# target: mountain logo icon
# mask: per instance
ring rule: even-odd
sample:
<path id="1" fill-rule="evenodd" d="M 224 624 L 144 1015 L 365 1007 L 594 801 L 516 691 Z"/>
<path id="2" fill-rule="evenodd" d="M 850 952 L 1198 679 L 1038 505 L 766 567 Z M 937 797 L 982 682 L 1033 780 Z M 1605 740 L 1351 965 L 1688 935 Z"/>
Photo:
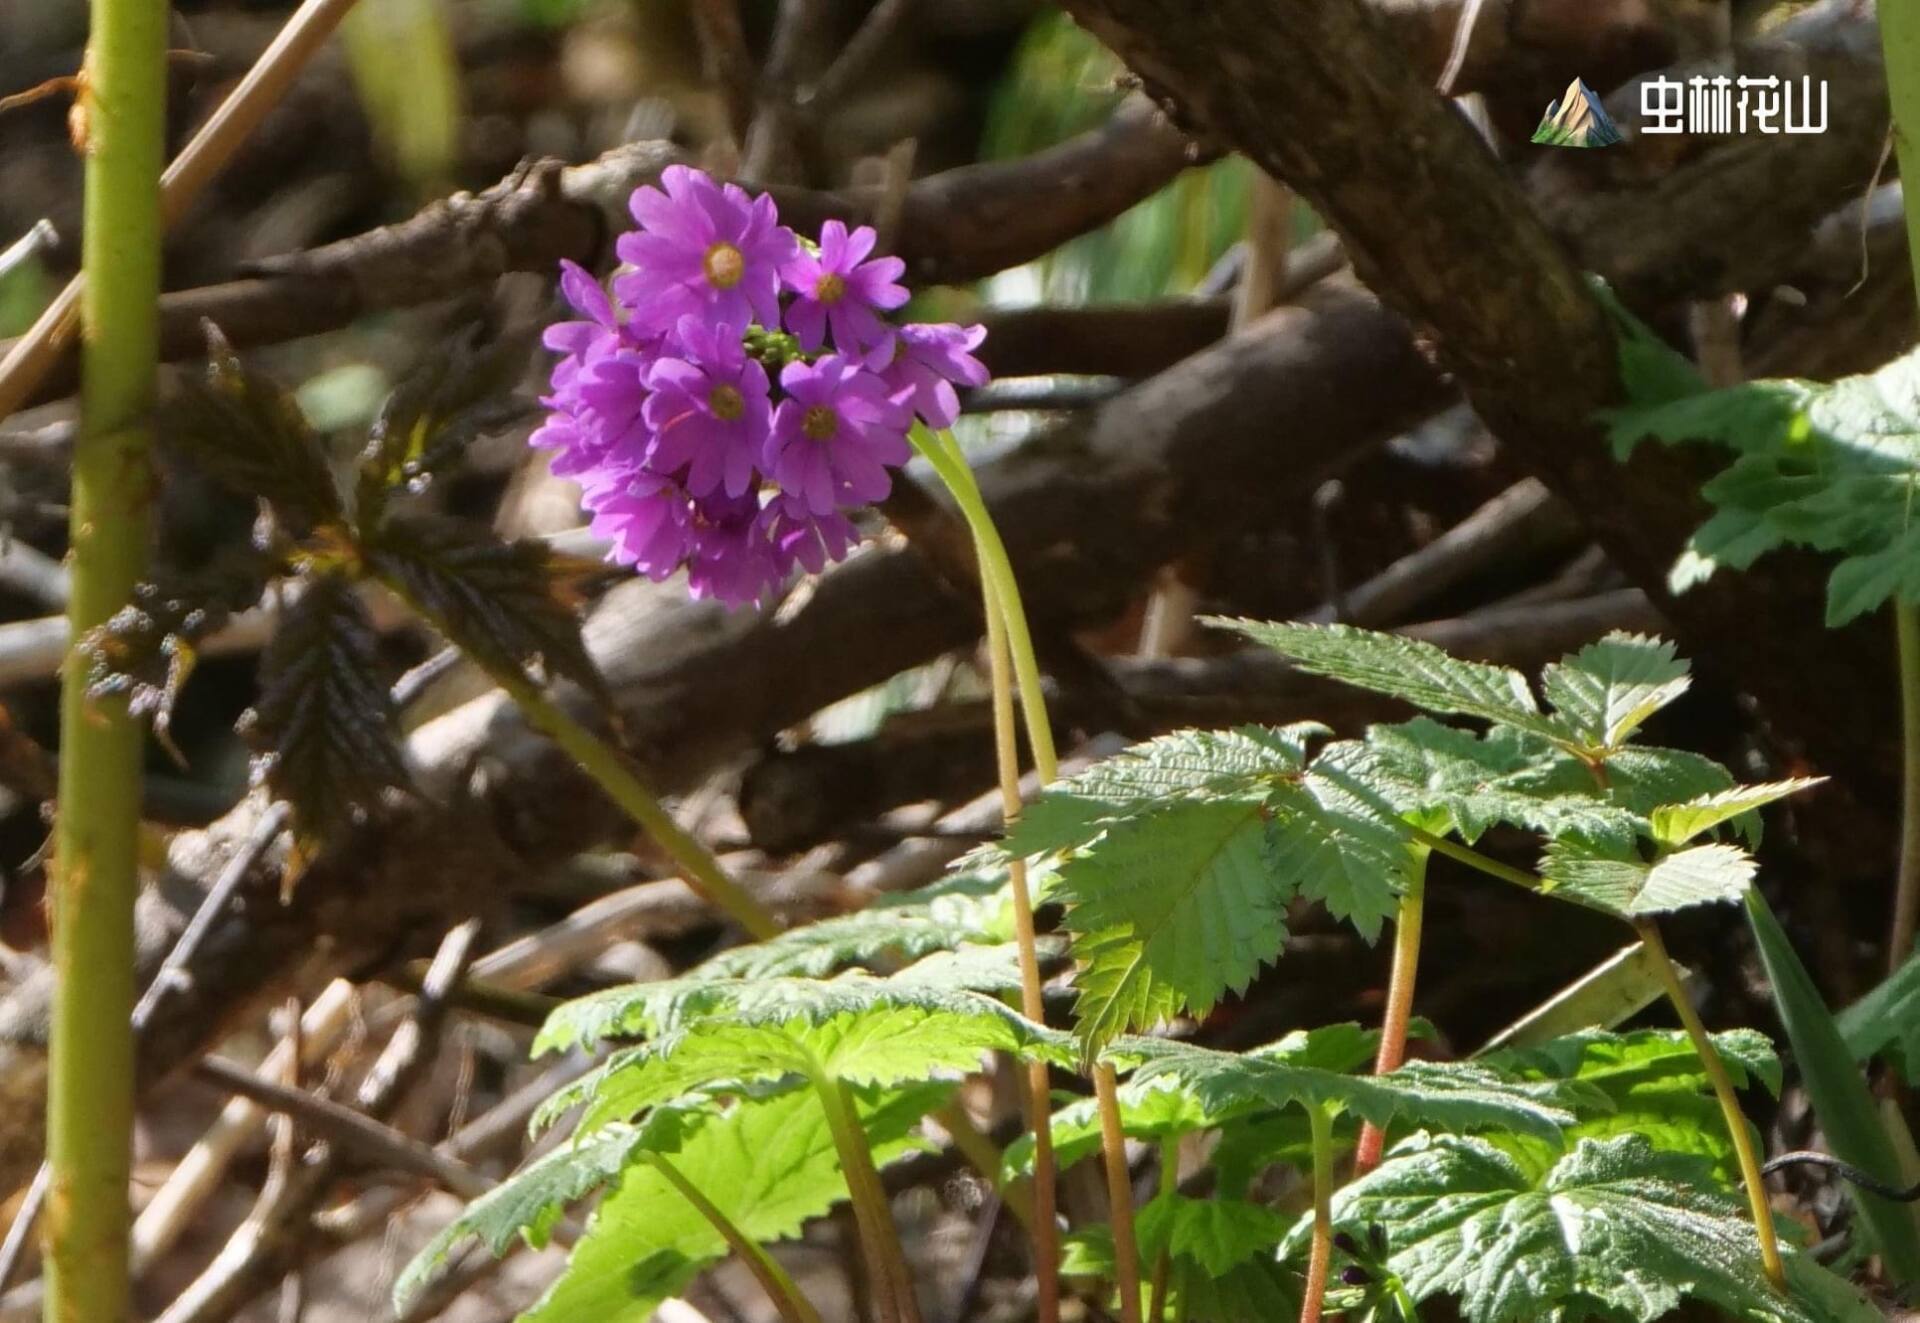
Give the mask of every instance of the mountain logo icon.
<path id="1" fill-rule="evenodd" d="M 1568 86 L 1562 97 L 1549 105 L 1531 139 L 1533 143 L 1559 147 L 1598 148 L 1618 144 L 1623 140 L 1620 131 L 1607 113 L 1598 95 L 1577 76 Z"/>

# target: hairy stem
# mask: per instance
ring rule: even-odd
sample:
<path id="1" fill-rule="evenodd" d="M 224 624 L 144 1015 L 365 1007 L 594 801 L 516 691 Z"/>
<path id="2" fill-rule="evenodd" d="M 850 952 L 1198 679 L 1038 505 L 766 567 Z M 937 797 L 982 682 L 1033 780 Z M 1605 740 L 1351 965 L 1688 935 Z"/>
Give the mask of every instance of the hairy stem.
<path id="1" fill-rule="evenodd" d="M 1310 1125 L 1313 1178 L 1313 1230 L 1300 1319 L 1300 1323 L 1318 1323 L 1322 1316 L 1324 1295 L 1328 1284 L 1332 1246 L 1331 1198 L 1333 1183 L 1333 1136 L 1332 1117 L 1324 1106 L 1312 1103 L 1307 1107 Z"/>
<path id="2" fill-rule="evenodd" d="M 1029 1229 L 1033 1244 L 1037 1293 L 1036 1312 L 1039 1323 L 1057 1323 L 1059 1316 L 1059 1242 L 1056 1215 L 1056 1172 L 1051 1133 L 1051 1097 L 1048 1067 L 1043 1060 L 1024 1063 L 1027 1119 L 1034 1143 Z M 1022 807 L 1014 711 L 1012 658 L 1004 610 L 992 580 L 983 576 L 983 607 L 988 637 L 999 786 L 1004 818 L 1009 827 L 1018 820 Z M 1025 860 L 1011 860 L 1009 874 L 1020 975 L 1023 1014 L 1037 1023 L 1044 1023 L 1043 991 L 1031 897 Z"/>
<path id="3" fill-rule="evenodd" d="M 1708 1076 L 1726 1124 L 1746 1190 L 1765 1273 L 1776 1290 L 1786 1291 L 1785 1268 L 1778 1249 L 1778 1239 L 1759 1161 L 1745 1116 L 1725 1065 L 1685 991 L 1669 957 L 1658 925 L 1652 918 L 1642 918 L 1634 925 L 1661 975 L 1666 994 L 1681 1021 Z"/>
<path id="4" fill-rule="evenodd" d="M 678 825 L 617 749 L 572 718 L 519 668 L 489 664 L 484 657 L 463 649 L 509 695 L 534 727 L 555 741 L 684 872 L 687 883 L 759 941 L 783 931 L 777 918 L 737 882 L 704 844 Z M 446 620 L 411 596 L 402 584 L 383 577 L 381 583 L 450 640 L 458 642 Z"/>
<path id="5" fill-rule="evenodd" d="M 1422 940 L 1426 864 L 1430 850 L 1416 843 L 1405 889 L 1399 899 L 1392 968 L 1380 1039 L 1374 1066 L 1374 1074 L 1386 1074 L 1398 1068 L 1404 1060 Z M 1367 1122 L 1359 1135 L 1354 1164 L 1355 1175 L 1363 1175 L 1379 1164 L 1384 1144 L 1384 1130 Z"/>
<path id="6" fill-rule="evenodd" d="M 1125 1150 L 1125 1135 L 1117 1093 L 1117 1074 L 1112 1064 L 1102 1061 L 1094 1064 L 1092 1073 L 1102 1137 L 1102 1155 L 1115 1260 L 1115 1273 L 1122 1323 L 1142 1323 L 1140 1262 L 1132 1215 L 1132 1181 Z"/>
<path id="7" fill-rule="evenodd" d="M 58 815 L 55 829 L 53 953 L 59 992 L 54 1000 L 48 1109 L 47 1318 L 52 1323 L 117 1323 L 129 1311 L 128 1240 L 131 1217 L 128 1189 L 134 1104 L 135 900 L 138 888 L 142 729 L 121 698 L 90 696 L 88 660 L 77 647 L 66 658 L 62 685 Z M 148 429 L 156 382 L 168 7 L 145 0 L 94 0 L 80 107 L 86 136 L 83 266 L 88 278 L 83 296 L 82 425 L 72 476 L 69 635 L 77 640 L 125 606 L 146 568 L 151 487 Z"/>
<path id="8" fill-rule="evenodd" d="M 1893 607 L 1897 638 L 1902 716 L 1903 754 L 1902 816 L 1896 888 L 1888 950 L 1888 973 L 1897 972 L 1913 952 L 1917 924 L 1920 924 L 1920 607 L 1896 598 Z"/>
<path id="9" fill-rule="evenodd" d="M 747 1266 L 768 1296 L 784 1323 L 822 1323 L 819 1313 L 800 1291 L 784 1268 L 756 1241 L 746 1235 L 681 1172 L 665 1154 L 649 1151 L 644 1157 L 659 1173 L 722 1237 Z"/>
<path id="10" fill-rule="evenodd" d="M 856 1115 L 846 1084 L 817 1063 L 810 1075 L 825 1112 L 849 1192 L 880 1323 L 921 1323 L 913 1283 L 891 1216 L 888 1200 L 873 1160 L 867 1136 Z"/>

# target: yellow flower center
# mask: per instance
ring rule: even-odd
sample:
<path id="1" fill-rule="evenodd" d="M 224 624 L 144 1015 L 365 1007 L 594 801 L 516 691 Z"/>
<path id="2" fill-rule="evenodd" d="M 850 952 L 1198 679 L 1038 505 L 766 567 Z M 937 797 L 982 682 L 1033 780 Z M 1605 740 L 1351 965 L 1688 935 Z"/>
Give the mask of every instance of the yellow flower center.
<path id="1" fill-rule="evenodd" d="M 828 441 L 837 434 L 839 419 L 832 409 L 823 405 L 816 405 L 809 408 L 804 415 L 802 429 L 809 438 L 816 441 Z"/>
<path id="2" fill-rule="evenodd" d="M 713 416 L 722 421 L 735 421 L 742 417 L 744 410 L 744 398 L 738 389 L 729 385 L 719 385 L 712 390 L 709 397 L 709 406 Z"/>
<path id="3" fill-rule="evenodd" d="M 723 290 L 732 288 L 740 283 L 746 272 L 744 257 L 738 248 L 728 242 L 718 242 L 708 249 L 703 259 L 703 268 L 705 276 L 714 287 Z"/>
<path id="4" fill-rule="evenodd" d="M 821 276 L 816 285 L 815 299 L 822 304 L 834 304 L 845 295 L 845 282 L 838 274 L 828 273 Z"/>

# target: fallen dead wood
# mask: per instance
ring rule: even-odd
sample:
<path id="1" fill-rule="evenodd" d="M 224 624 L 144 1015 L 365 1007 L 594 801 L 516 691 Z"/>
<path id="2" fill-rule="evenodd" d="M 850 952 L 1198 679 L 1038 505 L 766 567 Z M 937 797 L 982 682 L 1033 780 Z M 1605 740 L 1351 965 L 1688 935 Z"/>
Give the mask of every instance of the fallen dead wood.
<path id="1" fill-rule="evenodd" d="M 1359 289 L 1337 282 L 984 468 L 981 479 L 1009 540 L 1035 615 L 1064 627 L 1105 622 L 1132 600 L 1154 571 L 1201 540 L 1265 523 L 1332 469 L 1443 403 L 1449 394 L 1397 319 Z M 332 845 L 281 905 L 279 863 L 259 868 L 204 950 L 193 985 L 156 1018 L 143 1061 L 151 1077 L 191 1060 L 285 980 L 371 972 L 416 952 L 455 916 L 489 908 L 512 886 L 614 833 L 617 820 L 565 759 L 529 731 L 502 699 L 490 695 L 426 726 L 412 742 L 434 799 L 407 805 Z M 682 600 L 673 586 L 623 585 L 598 611 L 589 636 L 619 698 L 634 749 L 658 783 L 682 789 L 824 705 L 970 640 L 970 627 L 908 550 L 875 545 L 815 586 L 807 600 L 771 616 L 732 614 Z M 40 1159 L 47 984 L 32 981 L 0 1000 L 0 1182 L 15 1187 Z M 206 831 L 183 834 L 174 844 L 173 874 L 147 897 L 141 915 L 154 959 L 226 855 L 248 836 L 259 806 L 249 802 Z M 1598 515 L 1589 493 L 1611 491 L 1611 461 L 1589 452 L 1584 412 L 1538 443 L 1573 452 L 1592 481 L 1575 504 Z M 1852 168 L 1829 135 L 1809 151 L 1807 171 L 1825 187 Z M 1745 225 L 1795 224 L 1791 211 L 1754 209 Z M 1598 371 L 1592 346 L 1582 343 L 1580 371 Z M 1643 568 L 1658 548 L 1638 550 Z"/>

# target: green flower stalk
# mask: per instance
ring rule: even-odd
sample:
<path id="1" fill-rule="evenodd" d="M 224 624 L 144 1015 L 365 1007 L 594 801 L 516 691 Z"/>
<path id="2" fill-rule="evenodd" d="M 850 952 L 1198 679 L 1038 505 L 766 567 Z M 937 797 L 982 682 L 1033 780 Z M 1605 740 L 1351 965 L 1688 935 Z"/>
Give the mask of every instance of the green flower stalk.
<path id="1" fill-rule="evenodd" d="M 50 1043 L 46 1316 L 50 1323 L 118 1323 L 127 1316 L 130 1138 L 134 1109 L 134 930 L 143 731 L 121 698 L 90 696 L 87 659 L 75 648 L 63 668 L 59 810 L 55 826 L 53 956 L 58 981 Z M 81 99 L 85 148 L 82 425 L 72 478 L 70 631 L 76 640 L 123 608 L 146 567 L 152 477 L 147 453 L 157 367 L 167 7 L 147 0 L 95 0 Z"/>

